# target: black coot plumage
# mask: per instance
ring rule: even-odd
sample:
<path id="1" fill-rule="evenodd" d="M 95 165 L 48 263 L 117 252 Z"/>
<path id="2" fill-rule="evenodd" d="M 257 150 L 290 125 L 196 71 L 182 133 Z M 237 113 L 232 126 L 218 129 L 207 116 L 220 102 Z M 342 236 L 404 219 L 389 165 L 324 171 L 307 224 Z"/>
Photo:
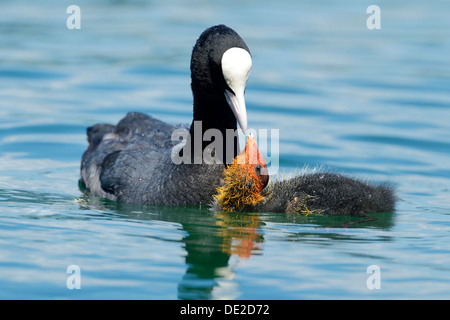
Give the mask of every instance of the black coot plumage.
<path id="1" fill-rule="evenodd" d="M 264 200 L 254 206 L 254 211 L 275 212 L 285 212 L 311 214 L 346 215 L 358 216 L 370 213 L 385 212 L 391 212 L 395 210 L 395 203 L 396 199 L 393 185 L 388 183 L 377 185 L 365 181 L 341 174 L 329 172 L 318 172 L 314 173 L 306 173 L 287 179 L 279 180 L 270 184 L 262 194 Z"/>
<path id="2" fill-rule="evenodd" d="M 179 154 L 180 158 L 191 154 L 190 160 L 180 164 L 175 164 L 171 156 L 174 148 L 180 144 L 180 140 L 172 141 L 172 135 L 175 130 L 184 127 L 165 123 L 150 116 L 136 112 L 130 113 L 115 126 L 107 124 L 97 124 L 87 129 L 89 146 L 83 156 L 81 166 L 81 179 L 89 193 L 93 195 L 123 202 L 139 204 L 170 205 L 210 203 L 223 173 L 224 163 L 230 162 L 239 153 L 239 148 L 237 134 L 226 134 L 237 131 L 237 121 L 244 132 L 247 126 L 244 92 L 251 66 L 250 52 L 244 41 L 235 31 L 224 25 L 219 25 L 207 29 L 201 34 L 194 47 L 191 60 L 191 84 L 193 95 L 193 120 L 189 130 L 190 135 Z M 211 141 L 203 142 L 203 135 L 210 129 L 216 129 L 224 138 L 223 147 L 212 151 L 215 162 L 207 165 L 201 155 Z M 201 147 L 195 145 L 199 140 Z"/>

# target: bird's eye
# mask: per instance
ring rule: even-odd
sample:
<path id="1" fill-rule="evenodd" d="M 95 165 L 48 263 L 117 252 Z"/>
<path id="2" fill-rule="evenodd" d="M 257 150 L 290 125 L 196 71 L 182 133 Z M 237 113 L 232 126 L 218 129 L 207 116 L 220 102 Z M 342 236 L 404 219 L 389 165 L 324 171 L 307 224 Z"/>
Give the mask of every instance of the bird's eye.
<path id="1" fill-rule="evenodd" d="M 255 173 L 258 175 L 262 174 L 261 173 L 261 166 L 259 165 L 258 164 L 255 168 Z"/>

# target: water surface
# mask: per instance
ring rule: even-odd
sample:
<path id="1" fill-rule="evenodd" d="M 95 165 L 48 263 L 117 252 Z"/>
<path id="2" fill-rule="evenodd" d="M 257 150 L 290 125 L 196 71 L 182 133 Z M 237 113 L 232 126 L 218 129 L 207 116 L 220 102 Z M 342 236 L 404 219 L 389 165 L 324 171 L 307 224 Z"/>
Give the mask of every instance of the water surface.
<path id="1" fill-rule="evenodd" d="M 68 1 L 2 1 L 0 20 L 0 239 L 0 299 L 359 299 L 450 298 L 450 95 L 450 23 L 447 16 L 449 5 L 444 1 L 377 2 L 381 9 L 381 30 L 368 30 L 366 24 L 368 3 L 361 1 L 321 1 L 263 1 L 194 1 L 188 4 L 183 1 L 76 1 L 81 9 L 81 30 L 68 30 L 66 25 Z M 171 123 L 190 123 L 192 114 L 189 67 L 190 54 L 195 41 L 204 28 L 223 22 L 238 31 L 252 50 L 253 68 L 246 92 L 249 126 L 255 129 L 279 129 L 280 175 L 290 175 L 307 167 L 331 170 L 378 182 L 389 181 L 397 186 L 399 200 L 396 212 L 376 214 L 377 220 L 350 224 L 361 218 L 271 214 L 214 214 L 206 206 L 173 208 L 129 206 L 82 195 L 78 186 L 80 158 L 87 145 L 85 129 L 98 122 L 116 123 L 129 111 L 141 111 Z M 81 289 L 67 289 L 69 265 L 78 265 L 81 271 Z M 369 290 L 367 267 L 374 265 L 380 268 L 381 288 Z"/>

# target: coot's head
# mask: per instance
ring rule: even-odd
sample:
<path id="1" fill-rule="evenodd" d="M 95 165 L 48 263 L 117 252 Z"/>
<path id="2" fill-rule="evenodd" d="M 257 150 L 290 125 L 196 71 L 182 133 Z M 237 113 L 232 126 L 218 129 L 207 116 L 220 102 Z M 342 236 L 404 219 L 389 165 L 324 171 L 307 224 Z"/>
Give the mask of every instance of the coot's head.
<path id="1" fill-rule="evenodd" d="M 258 150 L 255 138 L 250 134 L 244 151 L 235 158 L 233 163 L 224 170 L 223 185 L 217 189 L 218 193 L 215 196 L 217 204 L 225 211 L 246 211 L 264 199 L 262 192 L 267 185 L 269 180 L 268 172 L 266 162 Z"/>
<path id="2" fill-rule="evenodd" d="M 250 52 L 244 41 L 235 31 L 224 25 L 217 25 L 205 30 L 198 39 L 192 52 L 191 65 L 191 84 L 194 97 L 194 120 L 199 120 L 205 122 L 207 127 L 222 129 L 236 129 L 236 119 L 245 134 L 247 127 L 247 116 L 244 95 L 245 88 L 252 64 Z"/>

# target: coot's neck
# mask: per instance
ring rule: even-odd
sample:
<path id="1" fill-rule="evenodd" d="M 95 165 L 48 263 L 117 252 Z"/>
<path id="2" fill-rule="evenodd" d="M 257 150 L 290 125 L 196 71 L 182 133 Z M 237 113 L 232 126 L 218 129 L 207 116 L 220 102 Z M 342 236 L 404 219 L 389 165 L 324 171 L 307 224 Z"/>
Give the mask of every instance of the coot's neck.
<path id="1" fill-rule="evenodd" d="M 190 129 L 191 141 L 202 141 L 201 152 L 203 153 L 208 145 L 222 146 L 222 157 L 216 156 L 222 163 L 227 164 L 232 163 L 233 159 L 239 154 L 239 143 L 237 129 L 237 122 L 235 117 L 223 94 L 211 95 L 194 94 L 194 108 L 193 121 Z M 223 141 L 218 141 L 212 145 L 215 139 L 208 135 L 209 132 L 214 137 L 220 132 Z M 199 148 L 195 149 L 194 143 L 191 143 L 192 150 L 199 150 Z M 215 129 L 217 130 L 206 132 L 210 129 Z M 205 154 L 211 154 L 208 149 Z"/>

